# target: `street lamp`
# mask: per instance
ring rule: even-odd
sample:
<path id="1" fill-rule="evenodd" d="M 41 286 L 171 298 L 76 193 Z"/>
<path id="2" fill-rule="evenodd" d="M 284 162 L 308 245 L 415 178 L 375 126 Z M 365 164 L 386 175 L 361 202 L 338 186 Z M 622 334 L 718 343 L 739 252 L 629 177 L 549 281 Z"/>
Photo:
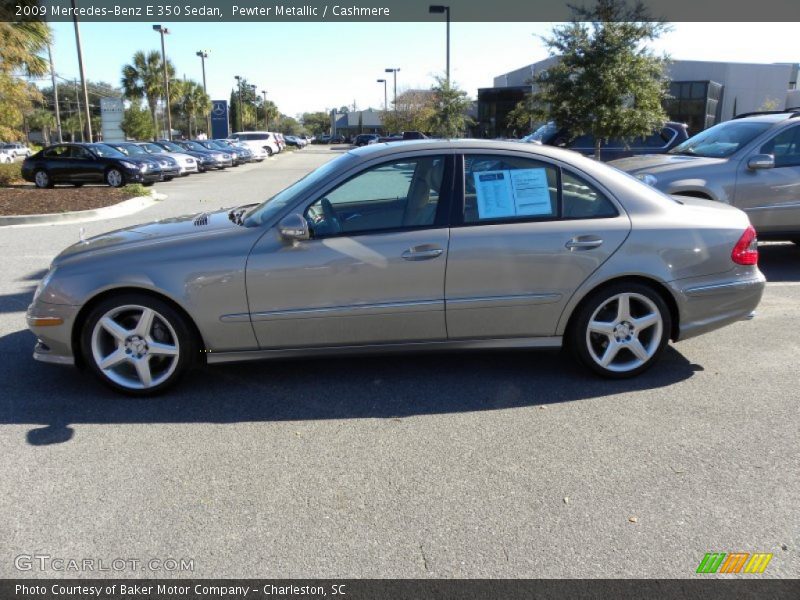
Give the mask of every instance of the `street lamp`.
<path id="1" fill-rule="evenodd" d="M 82 52 L 82 47 L 78 17 L 78 13 L 75 0 L 71 0 L 71 4 L 73 11 L 73 17 L 78 59 L 79 70 L 81 78 L 84 102 L 84 106 L 86 113 L 86 124 L 89 142 L 94 141 L 93 137 L 91 121 L 91 114 L 89 104 L 87 82 L 85 75 Z M 84 134 L 83 127 L 81 127 L 82 140 Z M 78 109 L 80 115 L 80 106 Z"/>
<path id="2" fill-rule="evenodd" d="M 263 107 L 265 119 L 265 131 L 269 131 L 269 120 L 266 102 L 267 102 L 267 90 L 261 90 L 261 94 L 263 95 Z"/>
<path id="3" fill-rule="evenodd" d="M 172 137 L 171 113 L 169 95 L 169 82 L 166 55 L 165 52 L 165 35 L 170 33 L 169 29 L 160 25 L 152 25 L 153 30 L 159 32 L 161 37 L 162 59 L 163 73 L 165 92 L 165 101 L 167 116 L 167 139 L 171 141 Z"/>
<path id="4" fill-rule="evenodd" d="M 254 127 L 257 127 L 257 86 L 253 84 L 249 84 L 248 86 L 250 89 L 254 99 L 253 101 L 254 111 Z"/>
<path id="5" fill-rule="evenodd" d="M 387 80 L 385 79 L 377 79 L 378 84 L 379 83 L 383 83 L 384 87 L 384 110 L 388 110 L 387 93 Z"/>
<path id="6" fill-rule="evenodd" d="M 397 112 L 397 74 L 400 70 L 400 68 L 385 68 L 385 73 L 393 73 L 394 81 L 394 111 Z"/>
<path id="7" fill-rule="evenodd" d="M 439 14 L 446 13 L 446 80 L 449 86 L 450 78 L 450 7 L 443 5 L 429 5 L 429 13 L 434 14 Z"/>
<path id="8" fill-rule="evenodd" d="M 242 92 L 241 83 L 242 77 L 237 75 L 236 74 L 235 78 L 237 82 L 238 96 L 238 105 L 239 127 L 239 131 L 243 131 L 242 108 Z"/>
<path id="9" fill-rule="evenodd" d="M 207 96 L 206 76 L 205 65 L 205 59 L 209 57 L 210 51 L 206 50 L 196 51 L 196 56 L 201 58 L 202 71 L 203 79 L 203 86 L 204 92 Z M 209 140 L 211 137 L 211 116 L 209 111 L 206 116 L 207 118 L 207 133 Z"/>

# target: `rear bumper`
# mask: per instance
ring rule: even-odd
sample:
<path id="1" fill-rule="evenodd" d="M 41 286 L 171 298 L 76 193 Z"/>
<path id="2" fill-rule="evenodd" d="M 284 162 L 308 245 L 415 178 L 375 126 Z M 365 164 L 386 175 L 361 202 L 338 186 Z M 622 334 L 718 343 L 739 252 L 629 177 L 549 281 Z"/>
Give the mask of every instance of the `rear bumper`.
<path id="1" fill-rule="evenodd" d="M 760 302 L 766 285 L 766 277 L 757 269 L 751 268 L 725 278 L 718 278 L 714 280 L 693 278 L 670 283 L 677 301 L 680 314 L 680 324 L 677 340 L 684 340 L 720 328 L 738 321 L 752 318 L 755 310 Z"/>

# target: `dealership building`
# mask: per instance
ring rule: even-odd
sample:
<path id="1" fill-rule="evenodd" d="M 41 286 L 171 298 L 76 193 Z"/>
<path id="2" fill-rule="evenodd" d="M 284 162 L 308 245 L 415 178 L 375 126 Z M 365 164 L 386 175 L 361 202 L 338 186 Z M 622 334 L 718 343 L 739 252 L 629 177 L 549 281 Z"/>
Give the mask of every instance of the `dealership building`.
<path id="1" fill-rule="evenodd" d="M 800 106 L 800 93 L 797 89 L 798 63 L 783 63 L 769 64 L 674 60 L 669 63 L 667 73 L 670 81 L 669 92 L 671 97 L 665 100 L 664 107 L 670 119 L 686 123 L 692 134 L 742 113 L 768 109 L 781 109 Z M 478 89 L 478 120 L 475 133 L 480 137 L 518 137 L 528 131 L 515 131 L 508 123 L 508 114 L 533 88 L 532 79 L 558 61 L 558 57 L 552 57 L 493 78 L 493 87 Z"/>

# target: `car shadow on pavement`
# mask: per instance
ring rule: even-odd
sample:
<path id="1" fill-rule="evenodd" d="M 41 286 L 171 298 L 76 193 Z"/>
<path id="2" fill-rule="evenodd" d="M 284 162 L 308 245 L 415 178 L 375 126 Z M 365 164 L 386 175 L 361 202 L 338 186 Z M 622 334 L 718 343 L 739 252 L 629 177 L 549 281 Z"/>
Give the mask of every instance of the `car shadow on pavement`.
<path id="1" fill-rule="evenodd" d="M 426 415 L 508 409 L 605 397 L 611 403 L 614 395 L 666 387 L 687 379 L 703 367 L 692 364 L 674 348 L 669 346 L 659 364 L 637 378 L 626 380 L 604 380 L 591 375 L 574 365 L 571 358 L 556 350 L 443 353 L 267 361 L 215 366 L 193 371 L 174 389 L 159 397 L 146 399 L 124 397 L 104 387 L 87 373 L 74 368 L 40 364 L 30 358 L 34 339 L 28 331 L 20 331 L 0 338 L 0 352 L 6 359 L 0 363 L 0 377 L 7 383 L 0 404 L 0 425 L 32 425 L 26 439 L 32 446 L 64 443 L 73 437 L 72 425 L 92 424 L 223 423 L 372 418 L 384 419 Z"/>
<path id="2" fill-rule="evenodd" d="M 763 244 L 759 246 L 759 267 L 769 281 L 776 282 L 795 282 L 800 281 L 800 244 L 788 243 Z"/>

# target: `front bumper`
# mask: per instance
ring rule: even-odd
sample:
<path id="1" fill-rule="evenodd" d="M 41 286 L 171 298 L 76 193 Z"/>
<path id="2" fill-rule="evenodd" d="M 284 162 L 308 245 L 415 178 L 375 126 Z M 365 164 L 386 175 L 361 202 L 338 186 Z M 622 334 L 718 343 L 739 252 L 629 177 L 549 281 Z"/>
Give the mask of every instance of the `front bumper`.
<path id="1" fill-rule="evenodd" d="M 56 305 L 35 301 L 27 308 L 26 319 L 29 330 L 36 336 L 37 341 L 33 354 L 33 358 L 39 361 L 57 364 L 70 365 L 75 364 L 75 359 L 72 346 L 71 334 L 80 306 L 62 305 Z M 52 324 L 44 325 L 35 323 L 47 322 Z"/>
<path id="2" fill-rule="evenodd" d="M 130 170 L 126 170 L 126 178 L 128 182 L 141 183 L 158 182 L 162 180 L 162 170 L 156 170 L 144 172 Z"/>
<path id="3" fill-rule="evenodd" d="M 173 178 L 179 176 L 181 172 L 180 167 L 176 166 L 174 167 L 164 168 L 162 167 L 161 179 L 162 181 L 168 178 Z"/>
<path id="4" fill-rule="evenodd" d="M 695 278 L 673 281 L 670 285 L 677 300 L 680 316 L 680 324 L 677 340 L 684 340 L 725 326 L 735 322 L 752 318 L 766 288 L 766 277 L 756 268 L 737 269 L 725 277 L 703 278 Z"/>

